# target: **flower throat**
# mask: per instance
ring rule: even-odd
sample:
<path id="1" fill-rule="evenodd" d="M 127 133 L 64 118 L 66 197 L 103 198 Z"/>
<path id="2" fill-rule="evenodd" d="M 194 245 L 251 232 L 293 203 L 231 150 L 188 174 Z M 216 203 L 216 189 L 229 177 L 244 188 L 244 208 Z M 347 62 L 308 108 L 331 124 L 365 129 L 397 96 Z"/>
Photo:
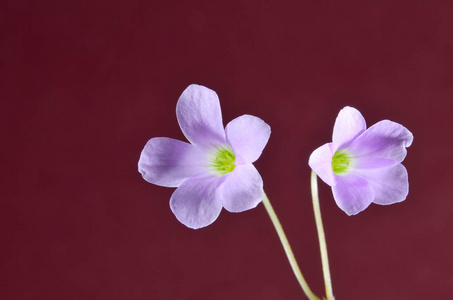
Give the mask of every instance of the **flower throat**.
<path id="1" fill-rule="evenodd" d="M 217 148 L 215 153 L 214 154 L 214 158 L 211 163 L 211 165 L 214 169 L 215 171 L 220 173 L 222 175 L 232 172 L 235 168 L 235 157 L 234 153 L 230 147 L 227 147 L 223 148 Z"/>
<path id="2" fill-rule="evenodd" d="M 348 172 L 351 167 L 352 156 L 347 152 L 345 151 L 339 150 L 337 151 L 336 151 L 332 158 L 332 168 L 334 173 L 338 175 Z"/>

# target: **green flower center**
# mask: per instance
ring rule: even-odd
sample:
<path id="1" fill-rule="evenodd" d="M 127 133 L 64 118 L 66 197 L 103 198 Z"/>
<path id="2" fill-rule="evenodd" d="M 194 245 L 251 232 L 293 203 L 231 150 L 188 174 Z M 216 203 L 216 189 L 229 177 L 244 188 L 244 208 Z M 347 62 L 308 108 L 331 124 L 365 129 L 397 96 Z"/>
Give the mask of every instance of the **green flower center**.
<path id="1" fill-rule="evenodd" d="M 221 148 L 216 148 L 213 154 L 213 157 L 210 164 L 214 171 L 219 174 L 222 175 L 232 172 L 235 168 L 235 156 L 233 150 L 228 146 Z"/>
<path id="2" fill-rule="evenodd" d="M 332 158 L 332 163 L 331 163 L 333 171 L 336 175 L 338 175 L 346 173 L 351 169 L 352 165 L 353 156 L 352 156 L 347 152 L 343 150 L 339 150 L 337 151 L 336 151 Z"/>

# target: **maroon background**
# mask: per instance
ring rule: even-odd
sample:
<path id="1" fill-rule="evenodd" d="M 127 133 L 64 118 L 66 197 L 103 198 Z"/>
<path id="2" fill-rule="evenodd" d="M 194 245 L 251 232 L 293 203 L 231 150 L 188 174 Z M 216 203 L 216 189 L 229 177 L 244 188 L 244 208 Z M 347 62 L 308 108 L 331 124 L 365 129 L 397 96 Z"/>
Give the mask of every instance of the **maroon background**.
<path id="1" fill-rule="evenodd" d="M 310 197 L 308 157 L 315 148 L 330 140 L 335 117 L 343 105 L 358 107 L 370 125 L 384 118 L 399 122 L 414 132 L 415 140 L 404 163 L 410 175 L 410 194 L 404 203 L 386 207 L 373 205 L 357 216 L 348 217 L 335 205 L 329 187 L 320 182 L 321 204 L 328 244 L 334 292 L 338 299 L 448 299 L 452 288 L 452 183 L 453 10 L 452 1 L 294 1 L 287 2 L 235 1 L 222 3 L 154 1 L 25 1 L 11 0 L 0 3 L 1 116 L 2 140 L 1 153 L 0 246 L 0 299 L 304 299 L 263 206 L 238 215 L 223 211 L 215 224 L 195 232 L 176 221 L 167 204 L 173 189 L 147 184 L 136 170 L 141 149 L 150 137 L 163 136 L 184 139 L 176 121 L 175 106 L 180 93 L 192 82 L 214 89 L 220 97 L 225 124 L 245 112 L 263 118 L 272 128 L 271 140 L 256 165 L 264 180 L 265 188 L 282 222 L 302 270 L 315 294 L 324 295 L 320 259 Z"/>

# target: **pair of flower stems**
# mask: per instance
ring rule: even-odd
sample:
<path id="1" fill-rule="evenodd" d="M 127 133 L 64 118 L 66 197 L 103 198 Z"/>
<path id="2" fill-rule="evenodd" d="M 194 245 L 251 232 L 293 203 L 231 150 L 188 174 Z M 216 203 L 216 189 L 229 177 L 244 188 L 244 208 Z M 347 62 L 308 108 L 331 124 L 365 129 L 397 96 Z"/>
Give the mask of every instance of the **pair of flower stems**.
<path id="1" fill-rule="evenodd" d="M 313 170 L 311 173 L 311 189 L 314 212 L 320 248 L 326 295 L 326 300 L 334 300 L 329 266 L 326 241 L 323 227 L 318 194 L 317 175 Z M 290 264 L 295 275 L 302 289 L 307 297 L 311 300 L 320 300 L 320 298 L 312 292 L 302 274 L 293 253 L 287 238 L 276 214 L 265 192 L 263 195 L 263 203 L 277 232 Z"/>

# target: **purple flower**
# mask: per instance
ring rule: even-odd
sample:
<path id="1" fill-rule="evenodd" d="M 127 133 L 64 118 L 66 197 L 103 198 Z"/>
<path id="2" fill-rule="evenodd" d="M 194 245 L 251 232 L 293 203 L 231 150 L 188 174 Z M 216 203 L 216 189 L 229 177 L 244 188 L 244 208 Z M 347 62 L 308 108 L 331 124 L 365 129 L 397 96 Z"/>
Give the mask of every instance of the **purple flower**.
<path id="1" fill-rule="evenodd" d="M 170 208 L 178 220 L 188 227 L 195 229 L 207 226 L 216 220 L 220 213 L 222 207 L 231 212 L 240 212 L 254 208 L 260 203 L 263 197 L 263 182 L 260 175 L 252 163 L 259 158 L 270 136 L 270 126 L 259 118 L 249 115 L 243 115 L 231 121 L 224 130 L 219 99 L 214 91 L 202 86 L 193 84 L 188 87 L 179 98 L 176 108 L 177 119 L 181 129 L 191 144 L 174 139 L 162 137 L 153 138 L 148 141 L 141 154 L 137 167 L 145 180 L 154 184 L 167 187 L 177 187 L 170 199 Z"/>
<path id="2" fill-rule="evenodd" d="M 340 111 L 334 126 L 332 142 L 321 146 L 312 153 L 309 160 L 309 165 L 318 176 L 326 183 L 332 187 L 333 195 L 338 206 L 349 215 L 354 215 L 366 209 L 372 202 L 383 205 L 393 204 L 405 200 L 408 194 L 408 175 L 406 169 L 401 163 L 407 154 L 406 147 L 410 146 L 413 140 L 413 134 L 400 124 L 387 120 L 381 121 L 367 129 L 364 118 L 356 108 L 346 107 Z"/>

